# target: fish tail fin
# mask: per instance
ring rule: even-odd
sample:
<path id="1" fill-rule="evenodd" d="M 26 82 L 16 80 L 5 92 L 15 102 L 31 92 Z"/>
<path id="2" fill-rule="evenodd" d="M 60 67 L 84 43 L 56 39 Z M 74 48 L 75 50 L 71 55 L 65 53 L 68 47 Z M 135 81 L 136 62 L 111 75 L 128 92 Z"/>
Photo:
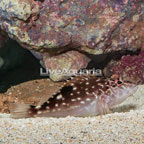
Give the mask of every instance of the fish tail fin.
<path id="1" fill-rule="evenodd" d="M 32 106 L 28 104 L 15 103 L 11 103 L 10 105 L 9 103 L 9 109 L 11 114 L 11 118 L 19 119 L 20 118 L 26 118 L 33 117 L 33 115 L 31 111 L 31 108 Z"/>

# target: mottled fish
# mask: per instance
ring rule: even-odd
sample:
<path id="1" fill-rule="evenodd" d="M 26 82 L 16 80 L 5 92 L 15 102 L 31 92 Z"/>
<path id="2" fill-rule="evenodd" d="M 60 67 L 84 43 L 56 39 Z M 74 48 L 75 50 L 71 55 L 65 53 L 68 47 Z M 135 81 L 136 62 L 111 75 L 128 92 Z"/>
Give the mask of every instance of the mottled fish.
<path id="1" fill-rule="evenodd" d="M 40 106 L 36 106 L 25 104 L 14 104 L 11 108 L 11 116 L 14 118 L 18 118 L 39 117 L 56 117 L 75 116 L 92 116 L 106 113 L 112 106 L 119 104 L 136 91 L 137 87 L 135 84 L 130 83 L 122 81 L 121 79 L 115 76 L 111 78 L 95 77 L 97 76 L 89 75 L 80 75 L 73 78 L 66 82 L 62 88 L 57 93 L 52 96 L 45 102 L 41 105 Z"/>

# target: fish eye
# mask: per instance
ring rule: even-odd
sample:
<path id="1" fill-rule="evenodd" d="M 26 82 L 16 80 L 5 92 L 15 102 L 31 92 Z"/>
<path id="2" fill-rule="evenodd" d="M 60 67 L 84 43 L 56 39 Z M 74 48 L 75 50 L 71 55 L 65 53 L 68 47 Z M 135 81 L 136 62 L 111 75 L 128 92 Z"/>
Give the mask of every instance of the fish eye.
<path id="1" fill-rule="evenodd" d="M 109 89 L 109 86 L 106 86 L 106 89 Z"/>
<path id="2" fill-rule="evenodd" d="M 117 84 L 121 84 L 123 83 L 119 80 L 118 79 Z"/>

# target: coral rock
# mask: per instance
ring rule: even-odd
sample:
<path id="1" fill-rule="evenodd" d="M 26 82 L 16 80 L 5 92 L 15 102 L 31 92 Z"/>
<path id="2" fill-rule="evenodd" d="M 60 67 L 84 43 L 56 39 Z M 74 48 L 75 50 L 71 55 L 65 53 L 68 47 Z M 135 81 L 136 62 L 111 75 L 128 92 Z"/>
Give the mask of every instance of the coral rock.
<path id="1" fill-rule="evenodd" d="M 21 45 L 30 49 L 41 51 L 46 51 L 52 48 L 64 49 L 67 48 L 80 46 L 82 50 L 94 54 L 100 54 L 109 51 L 117 50 L 122 49 L 136 49 L 142 47 L 143 43 L 143 37 L 142 32 L 144 28 L 143 24 L 144 22 L 144 4 L 143 0 L 126 0 L 122 1 L 114 0 L 109 1 L 107 0 L 83 0 L 85 1 L 77 0 L 72 1 L 70 0 L 65 1 L 57 0 L 47 0 L 43 1 L 25 0 L 0 0 L 0 26 L 3 31 L 7 32 L 10 37 L 17 40 Z"/>
<path id="2" fill-rule="evenodd" d="M 82 54 L 76 51 L 69 51 L 65 53 L 57 56 L 54 56 L 50 58 L 49 57 L 45 55 L 43 59 L 43 60 L 45 64 L 46 69 L 49 70 L 50 74 L 50 78 L 54 81 L 58 81 L 63 79 L 74 74 L 79 70 L 86 67 L 88 63 L 90 60 L 89 58 Z"/>
<path id="3" fill-rule="evenodd" d="M 144 50 L 144 34 L 144 1 L 142 0 L 74 0 L 34 0 L 0 0 L 0 30 L 6 32 L 9 36 L 11 38 L 17 41 L 22 46 L 31 50 L 43 53 L 47 52 L 46 56 L 43 61 L 48 69 L 61 69 L 65 68 L 68 70 L 71 68 L 75 68 L 78 70 L 81 68 L 85 68 L 88 62 L 86 56 L 82 56 L 78 51 L 77 56 L 74 54 L 70 54 L 66 53 L 62 55 L 56 56 L 57 54 L 73 50 L 73 49 L 93 54 L 101 54 L 110 52 L 114 51 L 125 50 L 129 50 L 133 51 L 139 49 Z M 53 75 L 51 72 L 50 75 L 51 79 L 56 80 L 60 80 L 65 77 L 62 75 Z M 50 53 L 55 53 L 54 57 L 49 57 Z M 38 55 L 33 53 L 36 57 L 39 57 L 39 53 Z M 72 56 L 67 56 L 67 54 Z"/>
<path id="4" fill-rule="evenodd" d="M 134 56 L 126 55 L 128 56 L 123 56 L 118 62 L 116 61 L 111 61 L 106 67 L 104 71 L 106 76 L 109 76 L 115 73 L 116 74 L 120 75 L 122 78 L 128 81 L 139 84 L 140 83 L 144 83 L 144 51 L 143 51 L 138 55 Z"/>

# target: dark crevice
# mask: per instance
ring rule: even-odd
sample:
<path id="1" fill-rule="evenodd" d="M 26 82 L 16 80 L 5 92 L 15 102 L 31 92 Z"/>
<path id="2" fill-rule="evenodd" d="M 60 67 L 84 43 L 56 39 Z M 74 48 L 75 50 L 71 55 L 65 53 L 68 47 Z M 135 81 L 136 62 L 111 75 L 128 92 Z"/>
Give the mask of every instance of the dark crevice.
<path id="1" fill-rule="evenodd" d="M 46 0 L 33 0 L 35 1 L 44 2 Z"/>
<path id="2" fill-rule="evenodd" d="M 127 51 L 118 51 L 109 53 L 103 54 L 98 55 L 86 54 L 91 60 L 88 65 L 87 68 L 88 69 L 93 69 L 91 68 L 99 69 L 103 70 L 105 67 L 111 60 L 115 60 L 116 61 L 120 60 L 122 56 L 127 55 L 138 55 L 140 52 L 140 50 L 135 51 L 131 51 L 125 50 Z"/>
<path id="3" fill-rule="evenodd" d="M 39 60 L 34 57 L 28 50 L 21 47 L 16 41 L 11 40 L 9 41 L 8 41 L 0 51 L 0 57 L 2 57 L 3 58 L 5 63 L 4 64 L 1 68 L 0 66 L 0 93 L 6 92 L 8 88 L 9 88 L 12 86 L 17 85 L 24 82 L 33 80 L 38 79 L 44 78 L 48 78 L 48 76 L 46 77 L 41 77 L 40 74 L 40 68 L 42 68 L 42 67 L 39 62 Z"/>

